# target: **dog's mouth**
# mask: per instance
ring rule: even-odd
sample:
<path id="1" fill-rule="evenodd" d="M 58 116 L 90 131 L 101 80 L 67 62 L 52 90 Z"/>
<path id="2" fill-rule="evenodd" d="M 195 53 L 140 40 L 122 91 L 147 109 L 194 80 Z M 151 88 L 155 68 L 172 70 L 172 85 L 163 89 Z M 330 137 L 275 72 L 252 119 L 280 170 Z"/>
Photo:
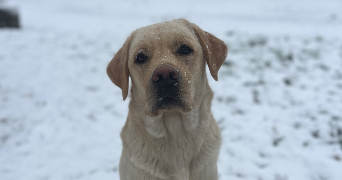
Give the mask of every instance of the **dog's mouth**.
<path id="1" fill-rule="evenodd" d="M 184 101 L 183 97 L 184 91 L 183 93 L 182 88 L 178 83 L 173 84 L 160 86 L 161 85 L 156 85 L 152 83 L 152 96 L 151 100 L 152 106 L 150 114 L 153 115 L 157 115 L 161 113 L 159 112 L 166 111 L 173 111 L 171 110 L 179 111 L 183 111 L 185 112 L 190 110 L 188 105 L 187 105 L 186 101 Z"/>
<path id="2" fill-rule="evenodd" d="M 171 83 L 166 82 L 161 84 L 152 83 L 154 97 L 155 101 L 154 103 L 157 109 L 167 109 L 174 106 L 181 105 L 182 100 L 181 102 L 180 94 L 182 94 L 180 84 L 179 86 L 179 82 Z"/>
<path id="3" fill-rule="evenodd" d="M 159 106 L 167 106 L 175 104 L 177 104 L 178 101 L 174 98 L 172 97 L 163 97 L 165 98 L 161 98 L 157 100 L 161 102 L 157 103 L 161 105 Z"/>
<path id="4" fill-rule="evenodd" d="M 155 103 L 155 108 L 160 110 L 165 109 L 169 109 L 182 108 L 180 107 L 184 106 L 181 100 L 177 97 L 162 97 L 158 99 L 157 99 Z"/>
<path id="5" fill-rule="evenodd" d="M 163 98 L 159 98 L 159 99 L 155 101 L 154 105 L 152 107 L 150 114 L 153 116 L 159 115 L 161 112 L 170 111 L 181 111 L 186 112 L 191 110 L 189 107 L 188 109 L 186 103 L 183 101 L 179 99 L 171 97 L 165 97 Z"/>
<path id="6" fill-rule="evenodd" d="M 168 66 L 164 66 L 156 69 L 153 74 L 150 83 L 150 97 L 151 108 L 149 113 L 152 115 L 157 115 L 164 111 L 190 111 L 191 107 L 187 101 L 188 94 L 185 89 L 189 88 L 185 87 L 182 79 L 182 76 L 173 68 Z"/>

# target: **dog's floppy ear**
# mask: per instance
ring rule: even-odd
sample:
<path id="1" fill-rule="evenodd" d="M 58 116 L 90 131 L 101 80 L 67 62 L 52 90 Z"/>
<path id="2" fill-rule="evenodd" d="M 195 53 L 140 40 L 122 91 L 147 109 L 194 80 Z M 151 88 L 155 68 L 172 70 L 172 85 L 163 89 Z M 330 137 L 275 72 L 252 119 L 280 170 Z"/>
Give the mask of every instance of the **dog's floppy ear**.
<path id="1" fill-rule="evenodd" d="M 121 49 L 118 51 L 108 65 L 107 69 L 107 73 L 112 82 L 122 90 L 122 95 L 124 101 L 127 98 L 129 85 L 129 74 L 128 65 L 129 53 L 130 45 L 132 40 L 132 36 L 128 37 Z"/>
<path id="2" fill-rule="evenodd" d="M 210 72 L 213 78 L 217 81 L 218 81 L 218 76 L 217 74 L 220 68 L 224 62 L 226 58 L 228 52 L 228 48 L 224 42 L 213 35 L 200 29 L 196 24 L 190 23 L 190 26 L 194 31 L 202 47 L 204 56 L 208 65 Z"/>

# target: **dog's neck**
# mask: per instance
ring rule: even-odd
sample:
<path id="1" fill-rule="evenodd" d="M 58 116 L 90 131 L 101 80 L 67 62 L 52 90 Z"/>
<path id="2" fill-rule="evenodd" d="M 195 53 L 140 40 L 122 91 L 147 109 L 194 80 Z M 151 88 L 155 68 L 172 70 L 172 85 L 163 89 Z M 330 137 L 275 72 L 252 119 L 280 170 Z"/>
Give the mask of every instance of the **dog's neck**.
<path id="1" fill-rule="evenodd" d="M 195 130 L 198 125 L 199 121 L 198 114 L 199 113 L 194 113 L 190 112 L 188 113 L 194 114 L 193 117 L 189 116 L 187 112 L 187 114 L 181 112 L 175 111 L 171 111 L 169 112 L 165 112 L 161 115 L 155 118 L 144 118 L 145 127 L 147 132 L 153 137 L 155 138 L 159 138 L 168 136 L 174 138 L 182 137 L 183 136 L 188 133 L 190 133 Z"/>

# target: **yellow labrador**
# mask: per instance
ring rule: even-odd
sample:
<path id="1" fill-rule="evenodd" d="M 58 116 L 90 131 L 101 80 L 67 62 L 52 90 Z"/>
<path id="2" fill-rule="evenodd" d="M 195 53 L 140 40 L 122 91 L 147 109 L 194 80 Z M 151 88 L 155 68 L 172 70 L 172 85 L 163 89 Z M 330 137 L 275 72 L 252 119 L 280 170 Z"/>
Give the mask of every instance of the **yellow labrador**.
<path id="1" fill-rule="evenodd" d="M 217 81 L 217 74 L 227 55 L 227 46 L 220 40 L 211 34 L 202 30 L 198 26 L 183 19 L 173 21 L 163 22 L 138 29 L 129 36 L 123 46 L 112 59 L 107 68 L 108 75 L 114 84 L 122 89 L 122 94 L 124 101 L 128 95 L 129 83 L 129 75 L 131 79 L 131 98 L 129 106 L 129 111 L 126 123 L 121 132 L 123 147 L 119 168 L 121 180 L 214 180 L 218 178 L 217 169 L 217 161 L 221 140 L 220 130 L 211 112 L 211 102 L 214 94 L 208 84 L 206 73 L 206 63 L 212 76 Z"/>

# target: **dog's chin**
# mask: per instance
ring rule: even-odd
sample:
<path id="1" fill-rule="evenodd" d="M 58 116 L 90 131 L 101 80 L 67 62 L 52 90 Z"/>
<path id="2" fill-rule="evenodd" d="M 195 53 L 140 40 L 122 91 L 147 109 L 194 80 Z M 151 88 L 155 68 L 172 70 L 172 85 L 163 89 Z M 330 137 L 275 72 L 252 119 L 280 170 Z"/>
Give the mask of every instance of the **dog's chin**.
<path id="1" fill-rule="evenodd" d="M 156 98 L 156 99 L 153 104 L 151 109 L 149 110 L 148 115 L 153 116 L 158 116 L 164 113 L 164 112 L 171 111 L 187 112 L 191 111 L 193 103 L 187 102 L 179 98 L 169 97 L 164 97 L 160 98 Z"/>

